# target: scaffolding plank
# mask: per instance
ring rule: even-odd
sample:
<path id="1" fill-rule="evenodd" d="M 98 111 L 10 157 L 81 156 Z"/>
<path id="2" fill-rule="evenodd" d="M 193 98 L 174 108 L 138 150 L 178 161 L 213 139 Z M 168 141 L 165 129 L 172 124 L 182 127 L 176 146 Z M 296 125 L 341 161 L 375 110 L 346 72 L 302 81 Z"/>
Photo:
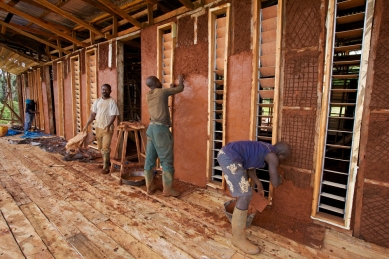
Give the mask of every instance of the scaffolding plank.
<path id="1" fill-rule="evenodd" d="M 274 90 L 260 90 L 259 93 L 261 98 L 267 99 L 268 98 L 274 98 Z"/>
<path id="2" fill-rule="evenodd" d="M 216 19 L 216 22 L 217 28 L 224 27 L 226 26 L 226 18 L 228 17 L 224 17 Z"/>
<path id="3" fill-rule="evenodd" d="M 332 77 L 335 79 L 349 79 L 358 78 L 359 76 L 359 74 L 348 74 L 334 75 L 333 73 Z"/>

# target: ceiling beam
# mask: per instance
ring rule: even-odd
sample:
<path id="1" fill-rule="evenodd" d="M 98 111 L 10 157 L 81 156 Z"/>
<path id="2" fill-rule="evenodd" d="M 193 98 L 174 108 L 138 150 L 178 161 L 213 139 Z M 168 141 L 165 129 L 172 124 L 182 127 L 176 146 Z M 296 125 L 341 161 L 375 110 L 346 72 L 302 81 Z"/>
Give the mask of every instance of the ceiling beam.
<path id="1" fill-rule="evenodd" d="M 11 25 L 17 28 L 28 32 L 31 33 L 47 37 L 48 38 L 58 39 L 59 37 L 57 35 L 45 32 L 45 31 L 37 29 L 30 27 L 28 27 L 13 23 L 8 23 Z"/>
<path id="2" fill-rule="evenodd" d="M 189 0 L 179 0 L 184 6 L 193 10 L 195 7 L 193 3 Z"/>
<path id="3" fill-rule="evenodd" d="M 105 36 L 110 34 L 105 34 L 101 32 L 101 31 L 82 20 L 67 12 L 56 6 L 45 0 L 33 0 L 38 3 L 44 5 L 52 11 L 59 14 L 64 17 L 80 25 L 101 36 L 105 38 L 109 39 L 112 37 L 107 36 Z"/>
<path id="4" fill-rule="evenodd" d="M 133 5 L 129 6 L 129 4 L 128 4 L 124 6 L 120 7 L 123 11 L 129 13 L 134 12 L 141 9 L 146 8 L 147 10 L 147 3 L 143 0 L 139 0 L 137 1 L 129 3 Z M 93 24 L 97 24 L 101 22 L 103 22 L 107 20 L 111 20 L 113 16 L 108 13 L 105 13 L 95 18 L 90 21 L 89 22 Z M 74 30 L 79 30 L 83 27 L 79 26 L 77 26 L 72 29 Z M 133 18 L 136 19 L 135 15 L 132 15 Z M 129 22 L 127 20 L 123 20 L 127 23 Z M 116 13 L 115 16 L 118 16 Z M 133 4 L 136 3 L 136 5 Z"/>
<path id="5" fill-rule="evenodd" d="M 62 52 L 69 53 L 71 52 L 67 50 L 66 50 L 55 45 L 45 40 L 43 40 L 29 33 L 28 33 L 2 21 L 0 21 L 0 24 L 3 26 L 5 26 L 18 33 L 30 38 L 47 45 L 53 48 L 57 49 Z"/>
<path id="6" fill-rule="evenodd" d="M 87 45 L 80 41 L 61 31 L 55 28 L 55 26 L 49 25 L 48 22 L 44 21 L 32 16 L 25 13 L 13 7 L 8 6 L 8 5 L 1 2 L 0 3 L 0 8 L 26 19 L 46 29 L 55 33 L 64 38 L 65 38 L 81 47 L 86 47 Z"/>
<path id="7" fill-rule="evenodd" d="M 138 21 L 129 15 L 124 11 L 114 4 L 108 0 L 96 0 L 103 4 L 114 12 L 119 16 L 127 20 L 135 26 L 141 28 L 142 26 L 142 24 Z"/>
<path id="8" fill-rule="evenodd" d="M 4 44 L 0 43 L 0 47 L 4 48 L 8 50 L 18 54 L 18 55 L 31 60 L 39 63 L 41 62 L 36 59 L 30 56 L 20 52 L 16 51 L 16 50 L 9 47 Z"/>
<path id="9" fill-rule="evenodd" d="M 152 4 L 148 4 L 147 6 L 148 16 L 148 24 L 150 25 L 154 24 L 153 17 L 153 6 Z"/>
<path id="10" fill-rule="evenodd" d="M 13 13 L 8 13 L 8 14 L 4 20 L 4 22 L 9 23 L 11 20 L 13 16 Z M 13 7 L 14 6 L 20 1 L 18 0 L 10 0 L 12 1 L 8 2 L 8 5 Z M 4 26 L 2 26 L 1 30 L 1 34 L 5 35 L 6 31 L 6 27 Z"/>
<path id="11" fill-rule="evenodd" d="M 101 10 L 113 16 L 115 16 L 117 15 L 108 8 L 104 5 L 97 1 L 93 0 L 80 0 L 82 1 Z"/>

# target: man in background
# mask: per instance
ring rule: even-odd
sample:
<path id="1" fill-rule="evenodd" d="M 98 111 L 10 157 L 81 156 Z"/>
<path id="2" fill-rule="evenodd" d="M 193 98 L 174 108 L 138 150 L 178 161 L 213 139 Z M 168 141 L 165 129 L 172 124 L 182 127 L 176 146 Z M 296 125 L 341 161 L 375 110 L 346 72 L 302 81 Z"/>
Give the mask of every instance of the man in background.
<path id="1" fill-rule="evenodd" d="M 24 127 L 24 131 L 25 133 L 30 130 L 31 126 L 35 116 L 35 114 L 40 113 L 37 111 L 35 111 L 35 104 L 34 100 L 28 99 L 26 99 L 25 119 Z"/>

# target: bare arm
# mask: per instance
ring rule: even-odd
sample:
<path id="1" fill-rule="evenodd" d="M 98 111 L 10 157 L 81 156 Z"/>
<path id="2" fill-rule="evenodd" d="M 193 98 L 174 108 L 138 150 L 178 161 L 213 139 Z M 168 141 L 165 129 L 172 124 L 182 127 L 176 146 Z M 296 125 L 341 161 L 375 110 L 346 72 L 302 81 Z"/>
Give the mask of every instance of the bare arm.
<path id="1" fill-rule="evenodd" d="M 178 75 L 178 79 L 179 83 L 178 86 L 174 87 L 174 84 L 172 84 L 170 85 L 169 94 L 172 95 L 182 92 L 184 89 L 184 87 L 183 80 L 184 82 L 183 75 L 179 74 L 181 75 Z"/>
<path id="2" fill-rule="evenodd" d="M 247 169 L 248 175 L 250 179 L 252 179 L 257 186 L 257 189 L 259 193 L 264 192 L 264 190 L 263 186 L 261 182 L 258 178 L 256 174 L 256 169 Z"/>
<path id="3" fill-rule="evenodd" d="M 93 111 L 90 115 L 89 119 L 88 119 L 87 123 L 83 129 L 83 131 L 86 131 L 89 125 L 92 123 L 96 116 L 96 113 L 94 112 Z"/>
<path id="4" fill-rule="evenodd" d="M 282 179 L 280 175 L 278 174 L 279 160 L 276 154 L 271 152 L 272 153 L 267 154 L 265 158 L 265 160 L 268 164 L 268 168 L 269 172 L 270 180 L 273 186 L 275 187 L 279 186 L 282 182 Z"/>

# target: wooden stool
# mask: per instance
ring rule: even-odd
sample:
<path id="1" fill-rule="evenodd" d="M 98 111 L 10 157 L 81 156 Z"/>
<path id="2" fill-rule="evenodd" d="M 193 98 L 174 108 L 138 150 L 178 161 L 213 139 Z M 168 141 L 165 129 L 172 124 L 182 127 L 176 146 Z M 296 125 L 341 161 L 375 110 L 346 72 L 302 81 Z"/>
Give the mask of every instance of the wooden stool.
<path id="1" fill-rule="evenodd" d="M 142 161 L 142 157 L 146 157 L 145 153 L 142 153 L 141 146 L 142 145 L 144 151 L 146 150 L 145 145 L 144 137 L 145 131 L 145 126 L 138 122 L 121 122 L 117 128 L 118 136 L 113 159 L 111 159 L 111 166 L 110 171 L 112 174 L 115 165 L 119 165 L 120 169 L 119 184 L 123 183 L 122 182 L 122 176 L 124 172 L 125 168 L 133 167 L 133 164 L 127 162 L 127 159 L 132 159 L 137 157 L 139 165 Z M 135 139 L 137 151 L 137 154 L 133 155 L 127 157 L 126 154 L 128 135 L 129 132 L 134 132 Z M 119 157 L 119 153 L 120 143 L 123 143 L 122 148 L 121 157 Z M 141 137 L 141 142 L 139 139 L 138 132 Z"/>

